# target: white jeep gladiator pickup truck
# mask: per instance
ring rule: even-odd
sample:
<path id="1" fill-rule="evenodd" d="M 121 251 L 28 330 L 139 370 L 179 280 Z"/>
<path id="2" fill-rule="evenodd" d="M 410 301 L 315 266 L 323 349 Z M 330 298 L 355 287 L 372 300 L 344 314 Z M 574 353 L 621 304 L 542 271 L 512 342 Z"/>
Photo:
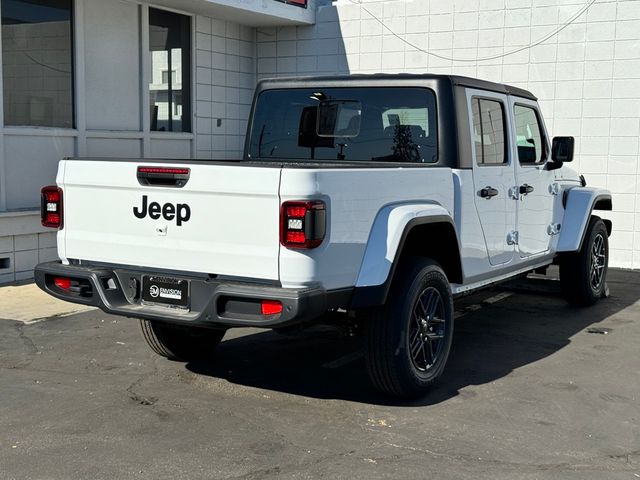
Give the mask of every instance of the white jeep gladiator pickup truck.
<path id="1" fill-rule="evenodd" d="M 42 224 L 56 229 L 60 261 L 40 264 L 35 271 L 38 287 L 60 299 L 99 307 L 107 313 L 140 318 L 144 335 L 152 350 L 168 358 L 186 361 L 208 357 L 230 327 L 282 328 L 334 318 L 358 319 L 366 337 L 366 365 L 373 384 L 387 394 L 406 398 L 422 395 L 442 374 L 452 343 L 454 296 L 558 263 L 565 296 L 575 304 L 590 305 L 605 293 L 611 223 L 596 216 L 593 210 L 612 210 L 610 192 L 586 186 L 585 179 L 563 165 L 573 159 L 573 137 L 549 138 L 535 96 L 522 89 L 475 79 L 452 76 L 403 74 L 265 80 L 258 84 L 247 135 L 244 158 L 234 161 L 68 158 L 60 161 L 56 185 L 42 189 Z"/>

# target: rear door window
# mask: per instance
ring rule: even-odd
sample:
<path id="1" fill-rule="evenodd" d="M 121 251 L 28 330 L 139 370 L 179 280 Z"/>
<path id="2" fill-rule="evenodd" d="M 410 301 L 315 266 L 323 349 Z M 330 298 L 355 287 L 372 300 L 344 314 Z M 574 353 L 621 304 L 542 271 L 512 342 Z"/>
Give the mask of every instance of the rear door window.
<path id="1" fill-rule="evenodd" d="M 507 150 L 504 105 L 500 101 L 474 97 L 472 101 L 473 131 L 476 154 L 476 160 L 479 165 L 502 165 L 508 162 Z"/>
<path id="2" fill-rule="evenodd" d="M 516 137 L 518 156 L 520 164 L 538 164 L 544 162 L 546 156 L 545 147 L 545 142 L 537 113 L 534 108 L 516 104 L 514 110 Z"/>
<path id="3" fill-rule="evenodd" d="M 265 90 L 258 97 L 250 135 L 249 154 L 252 159 L 279 160 L 311 160 L 392 162 L 407 163 L 437 163 L 437 127 L 435 94 L 427 88 L 401 87 L 349 87 L 344 88 L 293 89 Z"/>

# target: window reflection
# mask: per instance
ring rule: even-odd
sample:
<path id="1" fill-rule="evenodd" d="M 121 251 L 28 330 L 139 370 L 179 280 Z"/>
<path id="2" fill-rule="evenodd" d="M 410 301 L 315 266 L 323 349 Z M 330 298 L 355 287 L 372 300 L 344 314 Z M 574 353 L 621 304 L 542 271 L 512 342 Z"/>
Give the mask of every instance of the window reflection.
<path id="1" fill-rule="evenodd" d="M 5 125 L 24 126 L 40 126 L 70 128 L 74 127 L 73 97 L 72 24 L 72 0 L 1 0 L 2 20 L 2 51 L 4 114 Z"/>
<path id="2" fill-rule="evenodd" d="M 149 12 L 150 26 L 151 76 L 150 90 L 151 126 L 151 131 L 191 132 L 190 111 L 190 18 L 183 15 L 151 8 Z"/>

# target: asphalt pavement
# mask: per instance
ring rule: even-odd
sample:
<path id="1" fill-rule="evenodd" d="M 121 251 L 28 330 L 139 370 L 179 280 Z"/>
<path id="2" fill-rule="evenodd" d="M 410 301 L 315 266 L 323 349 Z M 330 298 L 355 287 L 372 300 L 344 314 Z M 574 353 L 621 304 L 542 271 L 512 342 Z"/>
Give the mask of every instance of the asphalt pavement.
<path id="1" fill-rule="evenodd" d="M 318 478 L 355 479 L 636 479 L 640 478 L 640 272 L 610 271 L 611 297 L 588 309 L 571 308 L 555 293 L 556 285 L 548 281 L 531 281 L 470 296 L 459 301 L 454 343 L 447 370 L 439 385 L 420 401 L 402 404 L 380 395 L 369 385 L 364 368 L 361 339 L 325 327 L 287 335 L 250 329 L 229 331 L 211 363 L 177 363 L 155 356 L 144 343 L 136 320 L 110 316 L 95 310 L 28 324 L 10 319 L 0 321 L 0 479 L 295 479 Z"/>

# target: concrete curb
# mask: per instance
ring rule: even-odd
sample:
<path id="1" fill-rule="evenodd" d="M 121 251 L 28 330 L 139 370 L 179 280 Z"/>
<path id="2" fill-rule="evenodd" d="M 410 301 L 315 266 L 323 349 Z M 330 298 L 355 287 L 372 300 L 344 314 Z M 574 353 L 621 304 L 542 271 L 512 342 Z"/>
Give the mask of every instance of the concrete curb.
<path id="1" fill-rule="evenodd" d="M 0 287 L 0 320 L 18 321 L 27 324 L 33 323 L 47 319 L 64 316 L 87 311 L 95 308 L 61 301 L 47 294 L 39 289 L 35 283 L 24 284 L 26 285 Z"/>

